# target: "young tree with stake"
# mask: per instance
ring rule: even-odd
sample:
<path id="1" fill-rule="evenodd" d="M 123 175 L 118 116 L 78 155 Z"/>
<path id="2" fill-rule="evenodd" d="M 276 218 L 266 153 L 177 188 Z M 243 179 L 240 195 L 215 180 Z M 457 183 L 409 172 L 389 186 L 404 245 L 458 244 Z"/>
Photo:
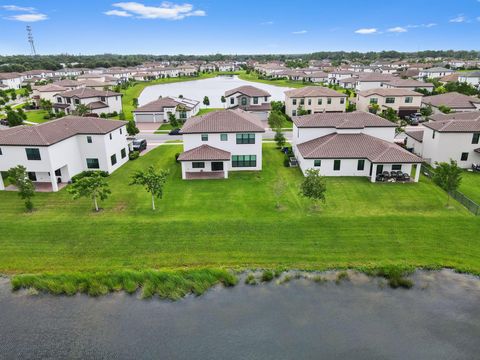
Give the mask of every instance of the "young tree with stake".
<path id="1" fill-rule="evenodd" d="M 320 175 L 320 171 L 316 169 L 308 169 L 306 172 L 305 177 L 301 185 L 300 190 L 301 195 L 308 198 L 312 200 L 314 206 L 314 210 L 318 208 L 318 202 L 321 201 L 324 203 L 326 199 L 325 195 L 326 191 L 326 183 L 324 178 Z"/>
<path id="2" fill-rule="evenodd" d="M 73 199 L 77 199 L 81 197 L 85 197 L 93 199 L 95 210 L 97 213 L 99 210 L 98 203 L 98 199 L 103 200 L 107 199 L 109 194 L 111 193 L 109 186 L 104 176 L 103 176 L 98 172 L 94 172 L 90 175 L 82 178 L 76 181 L 69 186 L 68 191 L 70 193 L 73 195 Z"/>
<path id="3" fill-rule="evenodd" d="M 33 204 L 31 199 L 35 194 L 35 188 L 32 181 L 28 177 L 25 166 L 20 165 L 15 167 L 8 170 L 7 175 L 10 182 L 16 186 L 18 190 L 18 194 L 25 202 L 25 207 L 27 211 L 33 211 Z"/>
<path id="4" fill-rule="evenodd" d="M 456 161 L 450 159 L 450 163 L 443 162 L 439 163 L 436 163 L 436 167 L 434 171 L 433 179 L 436 184 L 447 192 L 447 202 L 446 206 L 450 206 L 450 195 L 453 191 L 457 190 L 461 182 L 462 176 L 462 169 L 458 167 Z"/>
<path id="5" fill-rule="evenodd" d="M 169 172 L 166 170 L 161 169 L 159 172 L 156 172 L 154 167 L 150 166 L 144 171 L 137 171 L 133 174 L 132 179 L 131 185 L 139 185 L 144 186 L 147 192 L 151 193 L 152 210 L 156 210 L 155 205 L 155 198 L 161 199 L 163 196 L 163 188 L 166 181 L 167 176 Z"/>

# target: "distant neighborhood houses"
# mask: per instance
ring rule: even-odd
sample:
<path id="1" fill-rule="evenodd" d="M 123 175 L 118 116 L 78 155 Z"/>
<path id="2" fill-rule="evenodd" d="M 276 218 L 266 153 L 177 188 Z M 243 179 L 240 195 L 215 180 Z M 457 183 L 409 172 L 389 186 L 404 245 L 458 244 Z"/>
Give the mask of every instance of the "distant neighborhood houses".
<path id="1" fill-rule="evenodd" d="M 174 115 L 177 119 L 184 120 L 196 115 L 200 108 L 200 102 L 192 99 L 173 97 L 162 97 L 158 99 L 141 106 L 137 108 L 132 112 L 136 123 L 165 123 L 169 121 L 169 116 Z"/>

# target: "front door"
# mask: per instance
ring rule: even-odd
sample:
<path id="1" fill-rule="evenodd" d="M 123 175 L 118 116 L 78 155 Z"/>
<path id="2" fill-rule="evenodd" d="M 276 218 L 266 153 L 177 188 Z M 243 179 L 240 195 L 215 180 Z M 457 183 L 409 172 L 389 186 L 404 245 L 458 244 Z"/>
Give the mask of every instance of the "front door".
<path id="1" fill-rule="evenodd" d="M 223 166 L 223 162 L 212 162 L 211 165 L 212 171 L 223 171 L 224 167 Z"/>
<path id="2" fill-rule="evenodd" d="M 383 165 L 377 165 L 376 172 L 377 175 L 382 173 L 383 171 Z"/>

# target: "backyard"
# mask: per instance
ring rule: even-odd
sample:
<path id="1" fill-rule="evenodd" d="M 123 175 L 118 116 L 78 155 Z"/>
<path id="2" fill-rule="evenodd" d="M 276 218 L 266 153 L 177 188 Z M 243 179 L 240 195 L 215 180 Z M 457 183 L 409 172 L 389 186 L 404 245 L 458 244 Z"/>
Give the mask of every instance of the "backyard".
<path id="1" fill-rule="evenodd" d="M 461 185 L 460 186 L 459 191 L 463 193 L 472 200 L 479 204 L 480 204 L 480 172 L 474 172 L 464 171 L 462 175 Z"/>
<path id="2" fill-rule="evenodd" d="M 449 267 L 480 274 L 480 238 L 480 219 L 454 201 L 451 208 L 445 208 L 446 194 L 425 177 L 417 184 L 373 184 L 364 178 L 327 178 L 327 201 L 319 211 L 312 211 L 310 202 L 299 195 L 298 187 L 302 177 L 299 169 L 282 167 L 282 154 L 271 144 L 264 144 L 263 172 L 231 172 L 229 180 L 181 181 L 180 166 L 174 161 L 174 154 L 181 151 L 181 145 L 161 146 L 137 160 L 129 162 L 109 177 L 112 193 L 109 199 L 101 204 L 103 211 L 94 214 L 89 200 L 72 200 L 70 194 L 64 189 L 58 193 L 38 193 L 33 200 L 37 211 L 25 214 L 21 200 L 15 192 L 0 192 L 0 232 L 2 236 L 0 251 L 0 274 L 24 273 L 88 271 L 103 272 L 127 269 L 133 270 L 219 267 L 236 269 L 255 268 L 273 268 L 318 269 L 393 265 L 427 267 Z M 158 200 L 156 212 L 151 211 L 149 195 L 141 187 L 129 186 L 131 173 L 150 165 L 170 170 L 163 200 Z M 285 183 L 285 191 L 280 197 L 281 208 L 276 210 L 274 185 L 281 178 Z"/>

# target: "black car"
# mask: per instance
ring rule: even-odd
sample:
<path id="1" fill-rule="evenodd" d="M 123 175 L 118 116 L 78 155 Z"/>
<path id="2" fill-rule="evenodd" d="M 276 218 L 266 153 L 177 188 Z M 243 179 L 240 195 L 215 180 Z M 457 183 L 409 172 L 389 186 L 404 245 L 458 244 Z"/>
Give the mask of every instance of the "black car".
<path id="1" fill-rule="evenodd" d="M 133 141 L 133 150 L 136 151 L 140 152 L 146 149 L 147 147 L 147 141 L 144 139 L 136 139 L 134 140 Z"/>
<path id="2" fill-rule="evenodd" d="M 169 133 L 169 135 L 181 135 L 180 130 L 182 129 L 178 128 L 176 128 L 172 130 Z"/>

